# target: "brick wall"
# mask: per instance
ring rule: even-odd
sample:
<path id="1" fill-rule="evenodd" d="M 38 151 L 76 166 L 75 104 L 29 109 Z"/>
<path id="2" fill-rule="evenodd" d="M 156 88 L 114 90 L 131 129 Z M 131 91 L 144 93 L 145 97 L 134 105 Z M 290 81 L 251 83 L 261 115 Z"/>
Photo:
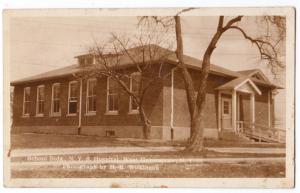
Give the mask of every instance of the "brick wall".
<path id="1" fill-rule="evenodd" d="M 268 126 L 269 119 L 268 100 L 268 89 L 265 87 L 260 86 L 258 87 L 262 93 L 261 95 L 256 94 L 255 97 L 255 123 L 263 125 Z M 240 119 L 247 122 L 251 122 L 252 121 L 250 97 L 250 96 L 245 94 L 241 96 L 240 97 Z M 271 123 L 272 121 L 272 113 L 273 107 L 272 109 L 273 104 L 271 100 L 271 113 L 270 111 L 271 116 Z"/>
<path id="2" fill-rule="evenodd" d="M 215 75 L 210 74 L 208 78 L 207 87 L 206 103 L 204 117 L 204 128 L 217 128 L 217 116 L 218 108 L 217 104 L 218 102 L 217 97 L 218 95 L 215 89 L 219 86 L 230 80 L 230 79 Z M 176 71 L 175 74 L 175 79 L 174 84 L 175 82 L 174 97 L 174 126 L 185 127 L 190 127 L 190 116 L 188 108 L 186 96 L 186 92 L 184 88 L 184 83 L 182 78 L 180 72 Z M 199 72 L 195 71 L 192 71 L 191 74 L 194 80 L 194 85 L 197 90 L 199 83 Z"/>
<path id="3" fill-rule="evenodd" d="M 30 131 L 52 133 L 50 132 L 69 133 L 76 133 L 78 124 L 78 112 L 76 116 L 68 116 L 68 91 L 69 81 L 74 80 L 71 76 L 55 80 L 41 81 L 27 84 L 15 86 L 14 90 L 13 123 L 13 128 L 22 133 L 22 126 L 27 126 L 26 133 Z M 119 93 L 119 115 L 106 115 L 106 93 L 107 77 L 102 77 L 97 79 L 97 87 L 96 91 L 97 99 L 97 110 L 96 115 L 86 115 L 86 102 L 87 82 L 83 80 L 82 111 L 82 133 L 104 136 L 106 129 L 112 129 L 116 131 L 118 137 L 135 137 L 139 138 L 142 136 L 140 118 L 138 114 L 129 114 L 129 95 L 121 89 Z M 144 108 L 152 123 L 153 129 L 152 137 L 155 138 L 171 139 L 171 86 L 171 77 L 170 75 L 152 85 L 147 92 L 145 97 Z M 185 139 L 189 137 L 190 118 L 182 76 L 178 70 L 174 71 L 174 103 L 173 122 L 175 139 Z M 211 130 L 207 133 L 213 133 L 217 132 L 217 117 L 218 107 L 217 92 L 215 88 L 232 79 L 210 74 L 208 78 L 207 94 L 204 118 L 204 127 Z M 263 87 L 259 87 L 262 92 L 261 96 L 256 95 L 256 122 L 262 124 L 268 124 L 268 114 L 267 89 Z M 52 84 L 58 82 L 61 84 L 61 116 L 57 117 L 51 117 L 50 112 L 51 106 Z M 38 85 L 45 85 L 45 110 L 44 117 L 36 117 L 36 90 Z M 30 117 L 22 117 L 23 105 L 23 97 L 24 87 L 31 86 L 31 104 Z M 242 96 L 240 101 L 241 115 L 241 120 L 250 121 L 250 105 L 249 96 Z M 191 69 L 191 74 L 194 81 L 195 88 L 198 88 L 199 78 L 199 72 Z M 170 73 L 170 66 L 167 66 L 163 73 Z"/>
<path id="4" fill-rule="evenodd" d="M 264 87 L 260 86 L 259 87 L 260 91 L 261 89 L 262 94 L 260 95 L 256 95 L 255 98 L 255 123 L 263 125 L 268 126 L 269 120 L 268 97 L 268 89 Z"/>
<path id="5" fill-rule="evenodd" d="M 68 78 L 62 79 L 45 81 L 41 81 L 28 84 L 20 85 L 14 87 L 14 91 L 13 114 L 13 125 L 16 126 L 69 126 L 78 125 L 78 119 L 76 116 L 72 117 L 67 117 L 68 105 L 67 101 L 68 99 L 68 87 L 69 81 L 72 81 L 71 77 L 66 77 Z M 51 109 L 52 84 L 57 82 L 61 83 L 60 84 L 61 96 L 61 117 L 54 117 L 50 115 Z M 36 117 L 36 112 L 37 86 L 40 85 L 45 85 L 45 99 L 44 106 L 45 104 L 44 110 L 45 109 L 43 117 Z M 30 94 L 31 99 L 30 117 L 23 117 L 23 93 L 25 87 L 30 87 Z"/>
<path id="6" fill-rule="evenodd" d="M 70 77 L 61 79 L 58 79 L 54 81 L 43 81 L 27 84 L 15 86 L 14 91 L 13 120 L 13 127 L 18 128 L 21 126 L 49 126 L 68 126 L 73 126 L 69 128 L 78 127 L 78 112 L 76 116 L 67 116 L 68 108 L 68 87 L 70 80 L 75 80 Z M 96 115 L 86 115 L 86 102 L 87 82 L 83 80 L 82 112 L 82 126 L 141 126 L 139 114 L 129 114 L 129 95 L 124 90 L 120 89 L 119 96 L 119 115 L 106 115 L 106 92 L 107 78 L 103 77 L 97 79 L 97 110 Z M 144 108 L 153 125 L 162 126 L 163 98 L 163 81 L 159 81 L 148 89 L 150 90 L 146 94 L 145 99 Z M 61 94 L 61 116 L 57 117 L 51 117 L 50 113 L 51 109 L 52 83 L 60 82 Z M 43 117 L 36 117 L 36 90 L 38 85 L 45 85 L 45 111 Z M 31 102 L 30 117 L 22 117 L 23 107 L 23 96 L 24 88 L 28 86 L 31 87 Z M 64 131 L 63 133 L 69 133 Z"/>

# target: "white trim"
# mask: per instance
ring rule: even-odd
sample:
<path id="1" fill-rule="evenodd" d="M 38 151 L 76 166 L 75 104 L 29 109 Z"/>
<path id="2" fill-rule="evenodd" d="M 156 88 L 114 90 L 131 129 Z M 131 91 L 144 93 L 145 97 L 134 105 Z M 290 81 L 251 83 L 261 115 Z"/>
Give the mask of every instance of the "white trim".
<path id="1" fill-rule="evenodd" d="M 107 81 L 106 94 L 106 111 L 105 115 L 118 115 L 118 110 L 109 110 L 109 99 L 108 101 L 109 95 L 109 81 L 110 77 L 107 77 Z"/>
<path id="2" fill-rule="evenodd" d="M 173 129 L 174 125 L 174 68 L 172 68 L 171 73 L 171 110 L 170 125 L 171 129 Z"/>
<path id="3" fill-rule="evenodd" d="M 259 95 L 261 95 L 262 94 L 258 87 L 254 84 L 256 83 L 252 83 L 254 82 L 250 79 L 248 78 L 246 79 L 238 85 L 234 87 L 234 90 L 236 90 L 241 86 L 247 82 L 251 83 L 250 84 Z"/>
<path id="4" fill-rule="evenodd" d="M 222 127 L 221 119 L 222 113 L 221 114 L 222 109 L 221 102 L 222 104 L 221 98 L 222 100 L 222 93 L 219 89 L 218 94 L 218 130 L 221 131 Z"/>
<path id="5" fill-rule="evenodd" d="M 232 109 L 232 102 L 231 100 L 233 99 L 225 97 L 224 98 L 223 97 L 221 101 L 222 107 L 221 105 L 222 109 L 221 114 L 223 116 L 227 116 L 231 115 L 232 111 L 231 107 Z M 228 102 L 228 106 L 229 104 L 228 109 L 228 113 L 226 113 L 224 112 L 225 108 L 224 109 L 225 105 L 225 102 Z"/>
<path id="6" fill-rule="evenodd" d="M 28 88 L 29 90 L 30 99 L 29 102 L 31 102 L 31 88 L 29 87 L 24 87 L 23 92 L 23 106 L 22 117 L 25 117 L 23 118 L 31 116 L 30 115 L 30 110 L 29 113 L 25 114 L 25 101 L 26 103 L 25 98 L 25 92 Z"/>
<path id="7" fill-rule="evenodd" d="M 240 121 L 240 95 L 241 94 L 237 93 L 237 101 L 236 112 L 237 110 L 236 115 L 236 121 Z"/>
<path id="8" fill-rule="evenodd" d="M 265 75 L 260 69 L 257 69 L 257 70 L 253 72 L 249 75 L 250 79 L 253 75 L 258 74 L 260 77 L 261 75 L 261 78 L 265 81 L 269 82 L 269 80 Z"/>
<path id="9" fill-rule="evenodd" d="M 232 123 L 232 127 L 235 132 L 237 132 L 236 129 L 236 101 L 237 103 L 236 96 L 237 98 L 236 94 L 236 90 L 233 90 L 232 93 L 232 105 L 231 109 Z"/>
<path id="10" fill-rule="evenodd" d="M 39 91 L 40 88 L 44 88 L 44 101 L 43 99 L 44 106 L 45 104 L 45 85 L 41 85 L 37 86 L 36 94 L 37 92 L 36 99 L 36 117 L 43 117 L 44 116 L 44 112 L 43 113 L 38 113 L 39 103 L 39 97 L 38 99 L 39 95 L 38 97 Z M 44 107 L 43 111 L 45 110 L 45 105 Z"/>
<path id="11" fill-rule="evenodd" d="M 119 115 L 119 112 L 117 111 L 107 111 L 107 113 L 106 111 L 104 115 Z"/>
<path id="12" fill-rule="evenodd" d="M 53 99 L 54 95 L 54 88 L 55 86 L 59 86 L 59 92 L 61 92 L 60 85 L 60 83 L 53 83 L 51 89 L 52 89 L 51 92 L 52 92 L 51 95 L 51 107 L 50 116 L 52 117 L 56 117 L 61 116 L 61 105 L 59 107 L 59 112 L 54 112 L 54 97 Z M 59 100 L 60 104 L 61 104 L 61 100 L 59 97 Z"/>
<path id="13" fill-rule="evenodd" d="M 139 114 L 139 110 L 137 109 L 132 109 L 132 96 L 129 96 L 129 110 L 128 114 Z M 130 90 L 132 93 L 132 75 L 135 73 L 132 73 L 130 77 Z M 140 72 L 139 75 L 141 76 Z M 137 73 L 139 72 L 134 72 Z"/>
<path id="14" fill-rule="evenodd" d="M 67 116 L 76 116 L 77 114 L 77 112 L 75 113 L 70 113 L 69 110 L 70 110 L 69 107 L 70 102 L 70 98 L 71 84 L 72 84 L 76 83 L 78 87 L 78 81 L 74 80 L 75 81 L 71 81 L 69 82 L 68 95 L 68 105 Z M 78 103 L 78 95 L 77 98 L 76 102 Z M 76 108 L 76 112 L 77 110 L 78 111 L 77 107 Z M 75 101 L 76 100 L 72 101 L 75 102 Z"/>
<path id="15" fill-rule="evenodd" d="M 88 110 L 89 104 L 88 105 L 89 101 L 89 94 L 88 96 L 89 90 L 89 86 L 90 82 L 95 81 L 96 83 L 96 87 L 97 85 L 97 78 L 91 78 L 87 80 L 86 96 L 86 111 L 85 115 L 96 115 L 96 111 L 90 111 Z M 96 98 L 97 98 L 96 94 L 94 94 Z"/>
<path id="16" fill-rule="evenodd" d="M 79 93 L 80 91 L 79 95 L 80 93 L 79 100 L 79 106 L 78 121 L 78 134 L 80 134 L 80 132 L 79 128 L 81 128 L 82 118 L 82 87 L 83 81 L 81 77 L 80 79 L 80 89 Z"/>
<path id="17" fill-rule="evenodd" d="M 251 112 L 251 116 L 252 120 L 251 120 L 254 125 L 255 121 L 255 94 L 251 94 L 250 97 Z"/>
<path id="18" fill-rule="evenodd" d="M 268 126 L 271 127 L 271 92 L 269 89 L 268 94 Z"/>

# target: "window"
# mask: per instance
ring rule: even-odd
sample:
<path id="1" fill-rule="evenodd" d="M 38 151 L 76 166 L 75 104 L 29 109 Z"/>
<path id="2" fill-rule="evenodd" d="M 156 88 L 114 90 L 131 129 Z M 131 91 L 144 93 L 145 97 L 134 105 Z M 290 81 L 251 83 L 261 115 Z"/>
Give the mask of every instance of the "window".
<path id="1" fill-rule="evenodd" d="M 118 111 L 118 83 L 110 78 L 108 76 L 107 81 L 107 112 L 110 113 L 117 113 Z"/>
<path id="2" fill-rule="evenodd" d="M 133 73 L 130 78 L 130 91 L 136 95 L 138 95 L 140 82 L 141 80 L 141 74 L 139 73 Z M 130 96 L 129 101 L 129 112 L 133 113 L 137 113 L 138 111 L 138 106 L 136 102 L 134 101 L 132 96 Z"/>
<path id="3" fill-rule="evenodd" d="M 87 114 L 92 114 L 96 112 L 96 91 L 97 79 L 89 79 L 87 82 L 87 102 L 86 100 L 87 106 Z"/>
<path id="4" fill-rule="evenodd" d="M 106 133 L 106 137 L 114 137 L 115 135 L 115 131 L 111 130 L 107 130 Z"/>
<path id="5" fill-rule="evenodd" d="M 78 60 L 80 66 L 85 66 L 92 65 L 93 64 L 93 60 L 94 60 L 93 56 L 81 56 L 83 57 L 79 57 Z"/>
<path id="6" fill-rule="evenodd" d="M 263 80 L 263 79 L 259 74 L 255 74 L 251 77 L 258 79 L 259 80 Z"/>
<path id="7" fill-rule="evenodd" d="M 36 115 L 39 116 L 43 116 L 44 112 L 44 101 L 45 97 L 44 90 L 44 85 L 41 85 L 37 87 L 37 96 L 36 111 Z"/>
<path id="8" fill-rule="evenodd" d="M 52 98 L 51 109 L 52 115 L 60 115 L 61 111 L 60 104 L 60 84 L 58 83 L 56 83 L 52 85 Z"/>
<path id="9" fill-rule="evenodd" d="M 86 65 L 90 65 L 93 64 L 93 57 L 87 57 L 86 60 Z"/>
<path id="10" fill-rule="evenodd" d="M 85 64 L 85 58 L 81 57 L 77 59 L 79 60 L 78 61 L 80 66 L 84 66 Z"/>
<path id="11" fill-rule="evenodd" d="M 226 115 L 230 114 L 229 106 L 229 102 L 228 101 L 224 101 L 223 106 L 223 114 L 228 114 Z"/>
<path id="12" fill-rule="evenodd" d="M 24 91 L 23 106 L 23 116 L 29 116 L 30 114 L 30 87 L 26 87 L 25 89 L 24 87 Z"/>
<path id="13" fill-rule="evenodd" d="M 69 115 L 73 115 L 77 113 L 78 94 L 78 83 L 77 81 L 73 81 L 69 83 L 69 90 L 68 107 L 68 113 Z"/>

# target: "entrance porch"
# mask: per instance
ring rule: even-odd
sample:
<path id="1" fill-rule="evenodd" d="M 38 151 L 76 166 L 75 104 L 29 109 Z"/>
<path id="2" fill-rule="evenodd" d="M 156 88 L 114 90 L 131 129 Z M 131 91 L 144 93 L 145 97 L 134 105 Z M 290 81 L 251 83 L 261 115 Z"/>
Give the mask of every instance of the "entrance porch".
<path id="1" fill-rule="evenodd" d="M 257 124 L 255 119 L 256 115 L 256 111 L 255 107 L 256 101 L 256 96 L 262 95 L 261 91 L 250 78 L 242 77 L 233 80 L 217 88 L 218 92 L 218 129 L 219 133 L 231 132 L 237 135 L 242 135 L 247 137 L 253 139 L 260 141 L 279 142 L 285 142 L 285 131 L 281 129 L 272 128 L 271 119 L 271 91 L 268 91 L 267 100 L 268 109 L 267 112 L 262 112 L 268 114 L 268 125 Z"/>

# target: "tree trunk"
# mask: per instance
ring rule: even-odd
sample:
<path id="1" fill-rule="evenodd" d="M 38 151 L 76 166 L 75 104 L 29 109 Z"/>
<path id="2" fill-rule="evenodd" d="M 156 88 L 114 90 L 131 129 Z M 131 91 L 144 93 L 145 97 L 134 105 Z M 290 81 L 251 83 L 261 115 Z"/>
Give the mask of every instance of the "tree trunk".
<path id="1" fill-rule="evenodd" d="M 196 152 L 204 152 L 205 148 L 204 148 L 203 129 L 204 129 L 203 124 L 203 113 L 196 113 L 199 115 L 195 115 L 191 123 L 191 136 L 187 145 L 185 149 L 185 151 Z"/>
<path id="2" fill-rule="evenodd" d="M 143 135 L 144 139 L 150 139 L 151 126 L 151 122 L 147 117 L 143 108 L 140 105 L 139 110 L 140 116 L 143 126 Z"/>
<path id="3" fill-rule="evenodd" d="M 191 117 L 191 135 L 188 143 L 185 150 L 195 152 L 204 152 L 204 140 L 203 133 L 204 127 L 203 122 L 204 122 L 203 118 L 205 105 L 207 80 L 210 68 L 210 58 L 215 48 L 218 41 L 222 34 L 223 16 L 221 16 L 219 20 L 218 28 L 204 54 L 203 60 L 201 68 L 200 78 L 197 96 L 195 102 L 194 92 L 190 92 L 186 85 L 186 89 L 188 100 L 188 102 L 192 100 L 192 104 L 188 103 Z M 194 90 L 192 84 L 193 86 L 193 81 L 187 78 L 191 76 L 186 69 L 186 67 L 183 62 L 183 49 L 181 29 L 180 21 L 180 17 L 175 17 L 176 26 L 177 44 L 177 56 L 180 62 L 183 66 L 183 72 L 185 83 L 189 86 L 190 90 Z"/>

